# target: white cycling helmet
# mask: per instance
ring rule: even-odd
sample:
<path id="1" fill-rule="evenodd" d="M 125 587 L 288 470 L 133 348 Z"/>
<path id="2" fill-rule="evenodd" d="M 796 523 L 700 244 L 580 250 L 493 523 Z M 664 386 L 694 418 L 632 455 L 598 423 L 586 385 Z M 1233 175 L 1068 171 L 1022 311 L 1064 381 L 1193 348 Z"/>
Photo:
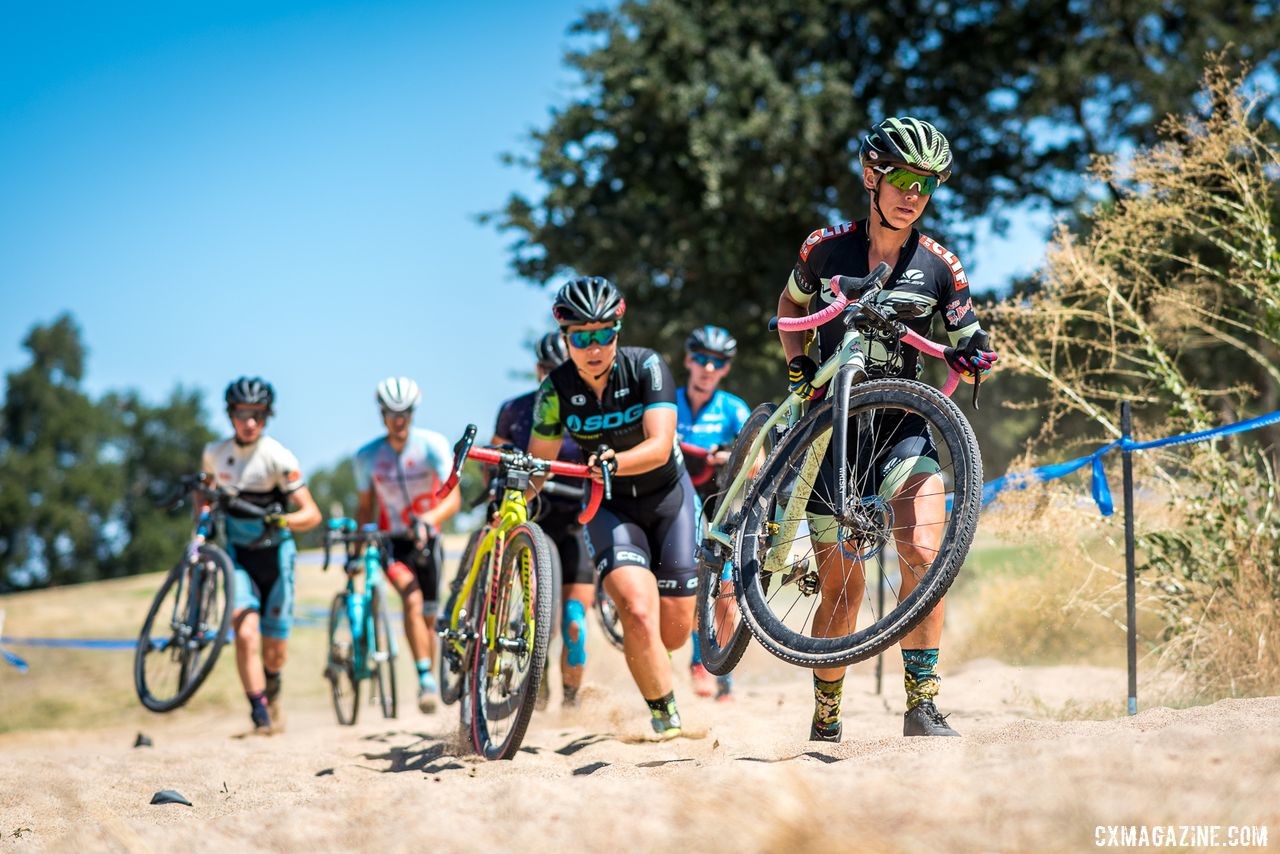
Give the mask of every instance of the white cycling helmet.
<path id="1" fill-rule="evenodd" d="M 412 411 L 420 401 L 421 395 L 419 387 L 415 381 L 406 377 L 390 377 L 380 382 L 377 388 L 377 400 L 382 409 L 390 412 L 401 413 Z"/>

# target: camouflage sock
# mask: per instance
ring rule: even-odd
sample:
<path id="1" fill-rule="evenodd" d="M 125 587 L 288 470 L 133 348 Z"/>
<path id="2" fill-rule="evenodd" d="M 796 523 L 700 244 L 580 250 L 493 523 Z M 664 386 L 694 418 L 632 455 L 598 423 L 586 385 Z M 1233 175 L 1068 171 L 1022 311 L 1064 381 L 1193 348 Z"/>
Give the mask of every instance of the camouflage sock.
<path id="1" fill-rule="evenodd" d="M 937 695 L 940 687 L 940 678 L 936 672 L 938 657 L 938 649 L 902 649 L 904 668 L 904 682 L 907 698 L 907 710 L 909 711 L 925 700 L 930 700 Z"/>
<path id="2" fill-rule="evenodd" d="M 816 726 L 824 730 L 831 730 L 840 723 L 841 705 L 843 685 L 843 676 L 833 681 L 823 680 L 815 674 L 813 678 L 815 704 L 813 721 Z"/>

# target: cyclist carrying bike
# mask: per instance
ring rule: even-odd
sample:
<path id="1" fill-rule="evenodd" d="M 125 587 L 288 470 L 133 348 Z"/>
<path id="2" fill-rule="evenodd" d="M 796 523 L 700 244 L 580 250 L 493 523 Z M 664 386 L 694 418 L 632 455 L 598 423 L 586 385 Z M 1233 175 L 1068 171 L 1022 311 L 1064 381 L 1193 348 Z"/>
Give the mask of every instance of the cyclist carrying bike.
<path id="1" fill-rule="evenodd" d="M 893 270 L 878 300 L 914 308 L 914 318 L 904 322 L 912 330 L 926 335 L 934 315 L 941 315 L 956 353 L 950 364 L 969 381 L 988 372 L 997 358 L 976 318 L 964 269 L 958 257 L 914 227 L 937 187 L 951 176 L 952 156 L 948 140 L 933 125 L 913 117 L 889 118 L 874 126 L 860 144 L 862 180 L 871 202 L 871 217 L 814 231 L 804 242 L 777 309 L 780 318 L 808 315 L 814 297 L 829 303 L 831 276 L 863 277 L 882 261 Z M 946 503 L 933 441 L 919 416 L 906 414 L 894 424 L 883 426 L 893 436 L 873 462 L 874 470 L 855 471 L 855 477 L 871 483 L 873 492 L 889 493 L 894 517 L 901 522 L 894 535 L 901 567 L 926 568 L 938 551 Z M 842 576 L 838 527 L 818 510 L 816 498 L 833 495 L 834 465 L 829 452 L 810 500 L 810 533 L 818 560 L 822 597 L 814 618 L 815 635 L 838 636 L 852 633 L 866 579 L 861 571 Z M 934 704 L 941 680 L 936 671 L 943 624 L 942 602 L 901 641 L 907 709 L 904 719 L 904 736 L 958 736 Z M 840 707 L 845 667 L 814 669 L 815 706 L 810 739 L 837 742 L 841 736 Z M 779 332 L 788 365 L 789 389 L 808 399 L 819 399 L 826 390 L 812 386 L 817 363 L 805 353 L 805 332 Z M 916 378 L 918 355 L 910 347 L 899 357 L 874 341 L 867 350 L 870 375 Z M 838 316 L 818 329 L 817 341 L 820 358 L 828 357 L 839 345 L 845 326 Z M 903 571 L 900 596 L 906 597 L 917 584 L 913 572 Z"/>
<path id="2" fill-rule="evenodd" d="M 587 612 L 592 604 L 594 589 L 594 569 L 583 538 L 583 527 L 577 520 L 582 500 L 547 493 L 541 495 L 536 521 L 554 545 L 560 562 L 562 575 L 562 597 L 561 632 L 563 644 L 561 667 L 564 706 L 575 706 L 586 662 Z M 533 427 L 535 398 L 539 392 L 535 390 L 504 402 L 500 408 L 490 445 L 510 444 L 522 450 L 528 450 Z M 540 385 L 552 371 L 569 359 L 562 333 L 553 332 L 545 335 L 535 345 L 537 379 Z M 580 462 L 581 453 L 571 437 L 566 436 L 557 458 L 567 462 Z M 581 487 L 582 481 L 562 479 L 556 481 L 566 486 Z"/>
<path id="3" fill-rule="evenodd" d="M 230 508 L 225 523 L 228 551 L 235 564 L 233 612 L 237 669 L 249 703 L 255 734 L 268 735 L 283 731 L 284 718 L 280 694 L 293 615 L 295 547 L 292 533 L 311 529 L 321 522 L 321 514 L 305 483 L 296 457 L 275 439 L 264 434 L 266 422 L 273 413 L 275 394 L 271 384 L 257 377 L 241 377 L 228 385 L 223 398 L 235 433 L 229 438 L 205 446 L 201 466 L 220 486 L 234 491 L 248 503 L 265 508 L 275 505 L 285 509 L 292 499 L 298 510 L 266 518 L 242 516 Z"/>
<path id="4" fill-rule="evenodd" d="M 435 709 L 437 685 L 431 670 L 436 641 L 435 626 L 442 553 L 439 537 L 439 527 L 461 508 L 460 491 L 454 490 L 438 503 L 433 496 L 438 486 L 448 478 L 452 463 L 450 443 L 441 434 L 412 426 L 414 413 L 422 395 L 416 382 L 406 377 L 391 377 L 377 384 L 376 397 L 387 434 L 364 445 L 355 455 L 355 472 L 358 497 L 356 520 L 361 525 L 376 521 L 380 530 L 390 532 L 391 562 L 386 576 L 402 597 L 405 633 L 414 658 L 419 682 L 418 706 L 424 714 Z"/>
<path id="5" fill-rule="evenodd" d="M 706 465 L 721 466 L 727 462 L 734 441 L 750 414 L 750 409 L 742 399 L 719 388 L 720 384 L 730 371 L 737 348 L 737 341 L 724 327 L 705 325 L 694 329 L 686 341 L 684 366 L 688 373 L 687 384 L 676 391 L 677 429 L 680 441 L 707 450 Z M 702 662 L 696 630 L 692 636 L 691 676 L 695 694 L 707 697 L 715 695 L 719 701 L 732 699 L 732 677 L 728 674 L 713 678 Z M 713 497 L 717 486 L 714 477 L 698 488 L 702 517 L 709 519 L 714 512 Z"/>
<path id="6" fill-rule="evenodd" d="M 577 443 L 598 481 L 606 469 L 611 475 L 611 494 L 587 526 L 587 545 L 623 623 L 625 656 L 631 673 L 650 710 L 652 727 L 661 737 L 679 736 L 682 725 L 675 701 L 669 653 L 689 640 L 696 587 L 694 491 L 675 442 L 676 421 L 675 388 L 670 370 L 659 354 L 647 348 L 618 346 L 625 302 L 614 284 L 600 277 L 584 277 L 565 284 L 555 298 L 552 311 L 568 342 L 570 360 L 551 372 L 541 386 L 536 399 L 530 453 L 544 459 L 555 459 L 567 434 Z"/>

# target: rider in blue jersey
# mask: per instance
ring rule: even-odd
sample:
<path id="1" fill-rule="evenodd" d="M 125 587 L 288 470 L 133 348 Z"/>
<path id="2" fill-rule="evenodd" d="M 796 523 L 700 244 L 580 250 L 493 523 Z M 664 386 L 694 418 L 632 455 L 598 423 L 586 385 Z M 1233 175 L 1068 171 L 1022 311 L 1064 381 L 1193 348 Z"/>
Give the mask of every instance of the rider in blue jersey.
<path id="1" fill-rule="evenodd" d="M 694 330 L 686 341 L 685 367 L 688 372 L 687 385 L 676 391 L 677 411 L 677 430 L 679 441 L 708 450 L 707 464 L 718 467 L 727 461 L 734 441 L 750 415 L 750 409 L 742 399 L 717 387 L 728 374 L 738 343 L 726 329 L 707 324 Z M 715 681 L 702 663 L 697 632 L 692 637 L 691 679 L 696 694 L 724 701 L 731 699 L 732 681 L 730 675 L 719 676 Z M 714 477 L 699 489 L 702 515 L 709 515 L 715 483 Z"/>

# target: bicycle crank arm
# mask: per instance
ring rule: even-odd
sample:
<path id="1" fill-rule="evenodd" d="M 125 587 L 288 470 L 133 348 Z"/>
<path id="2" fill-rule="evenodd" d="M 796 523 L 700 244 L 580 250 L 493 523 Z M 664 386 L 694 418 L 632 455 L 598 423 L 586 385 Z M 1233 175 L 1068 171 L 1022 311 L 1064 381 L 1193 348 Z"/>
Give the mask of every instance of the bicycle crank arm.
<path id="1" fill-rule="evenodd" d="M 501 638 L 497 639 L 496 646 L 505 652 L 514 652 L 522 656 L 527 651 L 528 645 L 525 639 L 523 637 L 515 639 Z"/>

